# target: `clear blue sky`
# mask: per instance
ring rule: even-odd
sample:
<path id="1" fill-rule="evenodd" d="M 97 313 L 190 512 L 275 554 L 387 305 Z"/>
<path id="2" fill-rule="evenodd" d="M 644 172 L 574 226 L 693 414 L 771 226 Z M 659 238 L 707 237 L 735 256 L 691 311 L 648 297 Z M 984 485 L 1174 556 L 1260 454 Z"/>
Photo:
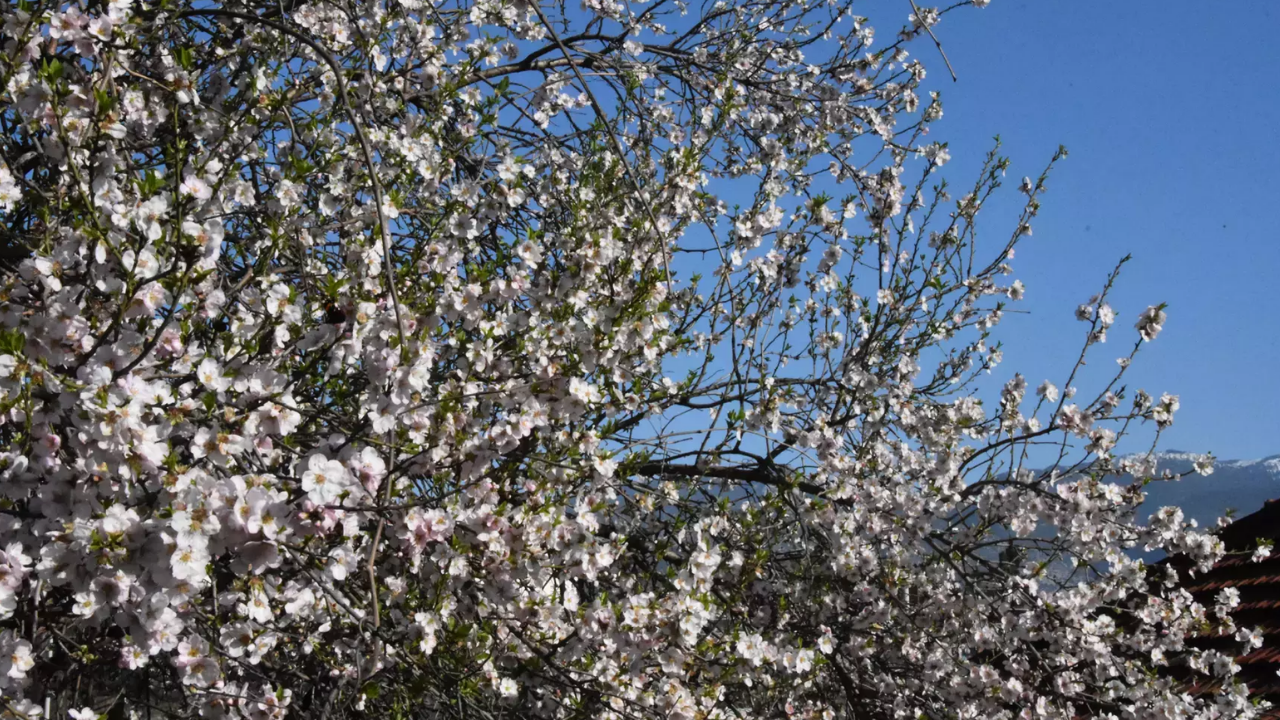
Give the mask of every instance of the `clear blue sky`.
<path id="1" fill-rule="evenodd" d="M 1169 320 L 1160 339 L 1145 348 L 1131 374 L 1131 387 L 1180 394 L 1182 406 L 1162 448 L 1214 452 L 1220 459 L 1251 458 L 1280 453 L 1280 40 L 1280 2 L 1273 0 L 1194 2 L 1184 0 L 994 0 L 988 8 L 955 11 L 936 29 L 960 80 L 953 84 L 930 44 L 916 47 L 930 69 L 929 85 L 943 91 L 945 116 L 934 128 L 935 139 L 949 141 L 953 160 L 945 169 L 948 179 L 969 182 L 993 135 L 1000 134 L 1013 164 L 1004 198 L 1015 203 L 1017 179 L 1037 173 L 1060 143 L 1071 152 L 1052 177 L 1034 233 L 1020 249 L 1013 267 L 1028 287 L 1024 316 L 1009 316 L 998 331 L 1007 346 L 1001 378 L 1020 369 L 1033 387 L 1046 377 L 1060 382 L 1074 360 L 1085 326 L 1072 318 L 1073 309 L 1095 292 L 1117 259 L 1132 253 L 1112 302 L 1121 318 L 1090 370 L 1111 372 L 1116 357 L 1127 351 L 1137 313 L 1150 304 L 1169 302 Z M 994 203 L 985 210 L 989 229 L 1004 235 L 1016 216 L 1013 204 Z M 909 3 L 883 0 L 865 12 L 888 34 L 896 4 L 905 22 Z"/>

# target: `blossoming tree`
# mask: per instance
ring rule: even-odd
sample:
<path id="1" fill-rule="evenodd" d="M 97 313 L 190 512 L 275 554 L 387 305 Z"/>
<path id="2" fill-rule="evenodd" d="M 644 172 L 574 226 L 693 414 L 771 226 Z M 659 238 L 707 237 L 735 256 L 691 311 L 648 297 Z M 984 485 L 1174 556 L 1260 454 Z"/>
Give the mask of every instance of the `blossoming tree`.
<path id="1" fill-rule="evenodd" d="M 1227 652 L 1185 650 L 1188 631 L 1231 628 L 1226 601 L 1210 609 L 1151 577 L 1125 551 L 1149 545 L 1213 563 L 1221 548 L 1170 510 L 1138 524 L 1141 485 L 1107 481 L 1123 472 L 1150 479 L 1150 461 L 1111 456 L 1126 432 L 1169 424 L 1178 399 L 1125 392 L 1120 380 L 1135 352 L 1161 330 L 1163 308 L 1147 309 L 1110 385 L 1076 390 L 1075 373 L 1029 398 L 1021 375 L 985 398 L 980 380 L 1001 358 L 991 331 L 1023 285 L 1007 280 L 1016 245 L 1031 232 L 1045 178 L 1023 180 L 1026 207 L 1003 236 L 978 235 L 975 219 L 1008 167 L 993 151 L 973 186 L 953 194 L 938 172 L 949 150 L 928 138 L 941 101 L 923 90 L 924 59 L 942 58 L 933 27 L 953 8 L 901 7 L 907 24 L 880 38 L 852 0 L 584 0 L 581 8 L 530 0 L 25 1 L 4 4 L 0 59 L 0 238 L 0 692 L 4 717 L 632 718 L 1245 718 L 1252 714 Z M 1115 323 L 1107 282 L 1077 313 L 1088 326 L 1077 370 Z M 1188 663 L 1221 689 L 1193 699 L 1157 671 L 1166 662 Z M 1032 444 L 1052 442 L 1056 463 L 1033 465 Z"/>

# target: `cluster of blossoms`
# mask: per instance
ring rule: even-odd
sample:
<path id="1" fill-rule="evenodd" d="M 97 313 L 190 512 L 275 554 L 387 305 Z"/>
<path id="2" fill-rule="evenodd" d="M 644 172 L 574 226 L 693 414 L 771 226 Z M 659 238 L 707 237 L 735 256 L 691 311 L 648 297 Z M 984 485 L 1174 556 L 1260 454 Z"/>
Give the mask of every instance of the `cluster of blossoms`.
<path id="1" fill-rule="evenodd" d="M 0 440 L 0 716 L 330 717 L 496 717 L 709 720 L 798 717 L 1046 719 L 1247 718 L 1256 712 L 1225 657 L 1186 648 L 1183 638 L 1223 618 L 1147 570 L 1127 551 L 1145 546 L 1186 553 L 1205 567 L 1222 553 L 1217 541 L 1169 511 L 1142 525 L 1135 514 L 1152 467 L 1111 454 L 1129 428 L 1170 424 L 1178 398 L 1125 397 L 1115 381 L 1092 399 L 1046 382 L 1031 401 L 1018 375 L 989 410 L 977 381 L 1002 358 L 991 332 L 1024 285 L 1005 281 L 1016 244 L 1030 234 L 1045 179 L 1023 182 L 1028 202 L 1009 239 L 978 241 L 974 219 L 1009 164 L 992 152 L 973 188 L 954 200 L 937 172 L 950 153 L 925 137 L 943 110 L 913 52 L 954 8 L 920 8 L 886 41 L 848 1 L 803 0 L 757 3 L 587 0 L 572 12 L 534 0 L 361 0 L 174 2 L 26 0 L 0 9 Z M 1158 671 L 1174 661 L 1214 678 L 1218 693 L 1191 697 Z M 1094 353 L 1116 317 L 1103 292 L 1080 311 Z M 1133 353 L 1161 330 L 1166 315 L 1157 307 L 1142 314 Z M 1045 470 L 1030 449 L 1049 434 L 1063 453 Z"/>

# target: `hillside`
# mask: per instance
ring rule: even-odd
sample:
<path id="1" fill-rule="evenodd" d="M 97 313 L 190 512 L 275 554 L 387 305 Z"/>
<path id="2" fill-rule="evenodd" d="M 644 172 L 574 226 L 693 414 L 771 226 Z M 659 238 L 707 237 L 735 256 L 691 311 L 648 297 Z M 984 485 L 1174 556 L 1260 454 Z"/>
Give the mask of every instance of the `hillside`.
<path id="1" fill-rule="evenodd" d="M 1216 463 L 1213 474 L 1206 477 L 1193 475 L 1176 482 L 1153 482 L 1146 487 L 1148 496 L 1144 504 L 1143 517 L 1160 507 L 1170 505 L 1180 507 L 1187 517 L 1196 519 L 1203 526 L 1214 524 L 1219 517 L 1231 510 L 1236 518 L 1257 511 L 1266 501 L 1280 497 L 1280 454 L 1254 460 L 1221 460 Z M 1172 451 L 1158 454 L 1159 468 L 1180 472 L 1189 470 L 1197 454 Z"/>

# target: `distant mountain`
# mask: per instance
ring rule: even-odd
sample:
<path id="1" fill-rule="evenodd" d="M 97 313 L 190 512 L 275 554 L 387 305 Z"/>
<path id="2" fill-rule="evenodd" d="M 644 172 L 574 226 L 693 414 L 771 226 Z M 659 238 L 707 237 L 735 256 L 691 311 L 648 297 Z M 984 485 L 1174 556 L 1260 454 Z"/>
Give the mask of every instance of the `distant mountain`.
<path id="1" fill-rule="evenodd" d="M 1179 481 L 1155 481 L 1146 486 L 1147 497 L 1139 514 L 1143 518 L 1163 506 L 1176 506 L 1182 509 L 1186 517 L 1196 519 L 1202 527 L 1213 526 L 1219 517 L 1231 510 L 1236 518 L 1250 514 L 1258 510 L 1269 500 L 1280 498 L 1280 454 L 1261 459 L 1217 461 L 1210 476 L 1189 475 Z M 1179 472 L 1189 471 L 1199 454 L 1170 451 L 1157 454 L 1158 469 Z"/>
<path id="2" fill-rule="evenodd" d="M 1215 528 L 1218 518 L 1230 512 L 1233 519 L 1244 517 L 1261 509 L 1267 501 L 1280 498 L 1280 454 L 1256 460 L 1219 460 L 1215 462 L 1213 473 L 1207 476 L 1190 474 L 1178 481 L 1157 480 L 1145 485 L 1146 497 L 1135 518 L 1139 524 L 1145 524 L 1148 517 L 1161 507 L 1174 506 L 1181 508 L 1186 518 L 1196 520 L 1201 528 Z M 1176 473 L 1190 472 L 1200 454 L 1170 451 L 1156 454 L 1157 475 L 1166 470 Z M 1153 562 L 1165 556 L 1162 550 L 1144 551 L 1139 547 L 1129 551 L 1133 557 Z M 1070 566 L 1060 561 L 1051 563 L 1049 570 L 1050 577 L 1063 578 L 1072 575 Z M 1036 537 L 1051 538 L 1057 532 L 1053 526 L 1041 522 L 1034 533 Z M 1009 530 L 998 527 L 991 530 L 998 537 L 1008 537 Z M 1133 478 L 1126 476 L 1111 479 L 1115 482 L 1131 482 Z"/>

